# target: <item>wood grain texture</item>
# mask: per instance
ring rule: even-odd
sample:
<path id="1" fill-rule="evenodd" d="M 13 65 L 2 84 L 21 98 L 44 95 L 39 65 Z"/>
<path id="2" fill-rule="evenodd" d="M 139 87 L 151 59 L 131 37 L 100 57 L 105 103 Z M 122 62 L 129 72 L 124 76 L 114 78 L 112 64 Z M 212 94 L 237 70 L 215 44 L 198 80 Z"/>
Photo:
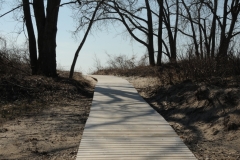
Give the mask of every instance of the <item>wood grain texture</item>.
<path id="1" fill-rule="evenodd" d="M 193 154 L 182 141 L 165 119 L 149 106 L 130 83 L 124 79 L 112 76 L 103 76 L 93 75 L 94 78 L 98 79 L 98 82 L 95 88 L 94 96 L 90 114 L 85 126 L 82 139 L 79 148 L 77 155 L 77 160 L 93 160 L 110 159 L 114 160 L 119 159 L 139 160 L 168 159 L 196 159 Z"/>

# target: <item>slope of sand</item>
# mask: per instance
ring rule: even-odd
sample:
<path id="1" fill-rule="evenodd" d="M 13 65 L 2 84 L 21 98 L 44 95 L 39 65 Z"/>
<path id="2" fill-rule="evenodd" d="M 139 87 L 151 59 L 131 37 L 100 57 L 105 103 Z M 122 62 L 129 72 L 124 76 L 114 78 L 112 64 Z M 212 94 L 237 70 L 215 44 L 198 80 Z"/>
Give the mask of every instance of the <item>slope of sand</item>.
<path id="1" fill-rule="evenodd" d="M 186 81 L 182 83 L 173 85 L 159 85 L 160 83 L 157 78 L 147 77 L 130 77 L 126 78 L 135 86 L 142 97 L 167 120 L 177 133 L 198 159 L 240 159 L 240 129 L 239 131 L 240 123 L 240 86 L 229 83 L 225 86 L 219 86 L 215 84 L 194 83 L 190 81 Z"/>

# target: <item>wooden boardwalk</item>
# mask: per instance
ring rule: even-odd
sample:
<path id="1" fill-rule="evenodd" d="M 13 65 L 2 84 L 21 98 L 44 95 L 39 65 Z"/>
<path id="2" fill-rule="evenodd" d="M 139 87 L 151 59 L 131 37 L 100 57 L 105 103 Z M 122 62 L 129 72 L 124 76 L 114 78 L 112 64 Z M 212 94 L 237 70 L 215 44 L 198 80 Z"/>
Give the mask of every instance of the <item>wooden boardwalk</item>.
<path id="1" fill-rule="evenodd" d="M 113 159 L 111 160 L 121 159 L 138 160 L 169 159 L 196 159 L 193 154 L 182 141 L 164 118 L 160 116 L 157 112 L 148 105 L 137 92 L 133 86 L 124 79 L 112 76 L 92 76 L 98 79 L 98 82 L 95 89 L 93 101 L 90 114 L 85 126 L 83 135 L 77 155 L 77 160 L 87 160 L 92 159 L 101 160 Z"/>

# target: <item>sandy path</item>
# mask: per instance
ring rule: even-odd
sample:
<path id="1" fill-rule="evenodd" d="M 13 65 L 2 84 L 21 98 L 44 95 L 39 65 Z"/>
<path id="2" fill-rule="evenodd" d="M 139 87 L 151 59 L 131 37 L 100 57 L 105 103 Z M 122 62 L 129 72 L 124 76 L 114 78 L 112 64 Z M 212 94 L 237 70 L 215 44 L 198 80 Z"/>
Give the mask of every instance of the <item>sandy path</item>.
<path id="1" fill-rule="evenodd" d="M 45 97 L 41 97 L 44 101 L 42 104 L 40 100 L 38 103 L 30 102 L 27 106 L 25 100 L 18 99 L 18 102 L 8 103 L 2 103 L 0 107 L 1 111 L 0 124 L 0 159 L 54 159 L 62 159 L 66 160 L 75 159 L 83 131 L 84 126 L 89 113 L 92 100 L 92 94 L 94 84 L 87 90 L 81 90 L 80 86 L 81 84 L 76 81 L 72 81 L 69 85 L 67 80 L 61 80 L 61 82 L 49 80 L 46 84 L 53 83 L 57 89 L 46 90 L 44 86 L 42 90 L 38 89 L 38 95 L 41 90 Z M 44 79 L 40 83 L 45 84 Z M 20 105 L 29 107 L 19 107 Z"/>

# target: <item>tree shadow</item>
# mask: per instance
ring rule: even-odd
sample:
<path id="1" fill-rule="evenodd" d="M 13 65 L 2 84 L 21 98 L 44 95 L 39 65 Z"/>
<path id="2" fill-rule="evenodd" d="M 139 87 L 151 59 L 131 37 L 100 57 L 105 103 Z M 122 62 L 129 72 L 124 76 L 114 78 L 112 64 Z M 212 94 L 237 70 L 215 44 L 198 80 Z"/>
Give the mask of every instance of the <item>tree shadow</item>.
<path id="1" fill-rule="evenodd" d="M 163 118 L 153 109 L 145 101 L 131 85 L 107 84 L 100 83 L 96 85 L 94 96 L 89 117 L 86 123 L 84 130 L 83 137 L 81 141 L 79 152 L 79 156 L 95 151 L 101 153 L 98 155 L 105 154 L 106 157 L 114 155 L 112 158 L 117 158 L 116 155 L 138 156 L 146 159 L 151 158 L 169 157 L 179 155 L 186 158 L 190 156 L 194 159 L 194 157 L 174 131 L 169 125 L 167 121 Z M 81 149 L 81 144 L 85 147 L 90 147 L 88 151 Z M 112 141 L 118 148 L 111 148 Z M 121 148 L 128 148 L 128 150 L 122 151 Z M 175 143 L 171 143 L 172 139 L 176 139 Z M 167 143 L 161 141 L 166 138 Z M 104 154 L 107 149 L 108 153 Z M 149 148 L 153 148 L 147 152 Z M 151 128 L 151 131 L 147 128 Z M 102 141 L 106 139 L 106 142 Z M 108 140 L 110 144 L 108 146 Z"/>
<path id="2" fill-rule="evenodd" d="M 151 96 L 145 99 L 153 108 L 169 122 L 170 122 L 177 133 L 181 136 L 187 136 L 188 130 L 190 130 L 191 136 L 183 141 L 190 147 L 192 151 L 196 150 L 198 142 L 202 142 L 205 140 L 204 131 L 199 128 L 198 124 L 204 124 L 208 125 L 210 129 L 215 129 L 210 127 L 216 125 L 214 124 L 222 123 L 224 130 L 226 129 L 227 125 L 226 121 L 230 114 L 240 115 L 240 110 L 238 106 L 237 108 L 237 103 L 233 103 L 234 96 L 230 97 L 226 97 L 225 92 L 227 88 L 222 88 L 214 86 L 198 85 L 192 82 L 188 82 L 186 83 L 182 83 L 166 87 L 157 88 Z M 236 124 L 234 130 L 237 129 L 240 124 Z M 179 129 L 179 124 L 184 128 Z M 197 145 L 190 145 L 195 144 Z M 238 95 L 238 93 L 235 94 Z"/>

